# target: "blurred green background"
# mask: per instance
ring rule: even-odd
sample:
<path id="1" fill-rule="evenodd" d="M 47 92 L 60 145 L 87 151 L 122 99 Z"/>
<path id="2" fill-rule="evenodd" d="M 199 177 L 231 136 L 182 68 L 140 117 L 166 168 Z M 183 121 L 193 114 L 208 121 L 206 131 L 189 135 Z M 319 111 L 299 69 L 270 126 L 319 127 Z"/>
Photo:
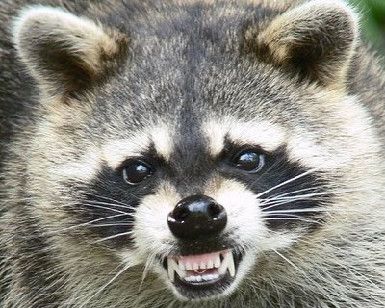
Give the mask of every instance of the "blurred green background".
<path id="1" fill-rule="evenodd" d="M 373 46 L 377 48 L 382 55 L 385 55 L 385 0 L 349 0 L 358 10 L 361 14 L 362 18 L 361 21 L 361 25 L 365 36 L 372 42 Z"/>

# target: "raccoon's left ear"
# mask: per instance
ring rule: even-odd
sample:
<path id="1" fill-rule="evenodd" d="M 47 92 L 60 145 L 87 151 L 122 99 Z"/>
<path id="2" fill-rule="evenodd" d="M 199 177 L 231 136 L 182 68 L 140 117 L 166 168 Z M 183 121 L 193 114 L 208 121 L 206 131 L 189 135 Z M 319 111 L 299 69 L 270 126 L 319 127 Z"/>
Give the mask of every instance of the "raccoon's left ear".
<path id="1" fill-rule="evenodd" d="M 358 32 L 358 16 L 344 2 L 337 0 L 314 0 L 294 8 L 275 18 L 262 32 L 256 33 L 251 29 L 246 32 L 246 41 L 252 39 L 254 48 L 259 57 L 299 76 L 304 79 L 315 81 L 325 86 L 339 88 L 343 88 L 346 80 L 347 70 L 355 48 Z"/>
<path id="2" fill-rule="evenodd" d="M 27 67 L 32 76 L 36 79 L 44 95 L 66 98 L 89 89 L 103 80 L 118 67 L 119 61 L 124 58 L 128 43 L 128 38 L 119 32 L 105 29 L 88 19 L 76 16 L 63 10 L 50 7 L 38 6 L 33 6 L 23 10 L 15 20 L 13 28 L 13 38 L 18 55 Z"/>

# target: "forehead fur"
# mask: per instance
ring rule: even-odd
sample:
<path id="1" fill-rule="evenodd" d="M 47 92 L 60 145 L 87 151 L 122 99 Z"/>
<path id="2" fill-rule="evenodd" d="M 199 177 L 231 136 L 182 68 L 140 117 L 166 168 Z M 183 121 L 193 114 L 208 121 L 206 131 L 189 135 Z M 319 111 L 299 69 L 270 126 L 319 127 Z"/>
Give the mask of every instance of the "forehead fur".
<path id="1" fill-rule="evenodd" d="M 223 114 L 235 114 L 250 126 L 250 121 L 262 114 L 280 119 L 291 119 L 295 121 L 301 107 L 299 98 L 306 90 L 306 85 L 298 86 L 291 79 L 269 64 L 244 54 L 241 47 L 244 39 L 240 30 L 250 23 L 257 31 L 286 8 L 276 3 L 267 3 L 263 1 L 244 1 L 240 2 L 222 1 L 217 2 L 207 1 L 171 1 L 161 5 L 151 1 L 146 2 L 146 10 L 137 9 L 143 5 L 133 0 L 132 10 L 123 10 L 113 14 L 101 14 L 98 18 L 107 24 L 114 24 L 122 20 L 125 33 L 132 33 L 133 41 L 131 47 L 130 63 L 122 67 L 120 72 L 105 85 L 98 87 L 94 108 L 92 129 L 103 135 L 105 130 L 110 130 L 112 136 L 117 135 L 116 128 L 128 134 L 119 133 L 119 139 L 131 139 L 130 133 L 144 127 L 150 117 L 161 117 L 164 121 L 176 123 L 181 126 L 195 125 L 200 126 L 199 120 L 204 117 L 218 116 L 223 119 Z M 233 124 L 232 134 L 242 134 L 243 138 L 253 141 L 257 127 L 249 128 L 253 136 L 247 135 L 243 129 L 236 131 Z M 274 148 L 274 138 L 265 141 L 267 147 Z M 170 12 L 172 18 L 165 19 L 161 13 Z M 148 17 L 155 12 L 155 17 L 149 22 Z M 155 138 L 160 142 L 164 138 Z M 167 145 L 163 144 L 162 148 L 166 149 Z M 276 137 L 281 133 L 275 132 Z"/>
<path id="2" fill-rule="evenodd" d="M 223 150 L 225 139 L 227 139 L 231 142 L 241 146 L 246 145 L 251 145 L 259 146 L 265 150 L 271 152 L 275 150 L 285 142 L 285 131 L 280 127 L 271 123 L 271 122 L 264 120 L 244 121 L 228 117 L 218 120 L 210 120 L 203 124 L 203 129 L 205 137 L 209 140 L 209 146 L 211 155 L 215 157 L 217 155 Z"/>
<path id="3" fill-rule="evenodd" d="M 268 151 L 272 151 L 286 142 L 292 158 L 312 168 L 321 163 L 326 167 L 325 161 L 334 162 L 329 167 L 346 162 L 349 157 L 341 155 L 344 151 L 340 143 L 331 140 L 339 140 L 344 136 L 354 136 L 354 141 L 363 134 L 353 134 L 347 125 L 353 111 L 340 102 L 347 100 L 343 91 L 334 96 L 323 88 L 303 83 L 299 83 L 272 64 L 242 50 L 244 37 L 241 29 L 249 25 L 259 34 L 284 8 L 262 2 L 244 1 L 252 5 L 243 5 L 239 2 L 219 1 L 209 9 L 210 1 L 197 2 L 187 1 L 185 6 L 178 2 L 168 2 L 161 6 L 151 0 L 145 10 L 123 10 L 113 15 L 100 15 L 100 20 L 110 25 L 124 19 L 124 33 L 131 33 L 133 38 L 130 48 L 130 61 L 121 67 L 118 73 L 106 82 L 95 89 L 88 117 L 80 126 L 88 129 L 81 137 L 101 146 L 101 157 L 114 169 L 128 157 L 140 155 L 152 145 L 158 154 L 168 159 L 177 146 L 186 153 L 196 150 L 187 160 L 192 160 L 207 146 L 213 156 L 222 150 L 225 138 L 241 145 L 257 145 Z M 271 30 L 276 34 L 286 36 L 275 25 Z M 102 31 L 93 23 L 89 20 L 88 25 L 95 30 Z M 149 125 L 149 123 L 159 123 L 159 119 L 169 125 Z M 362 133 L 367 128 L 354 125 Z M 83 96 L 79 100 L 79 105 L 88 98 Z M 173 18 L 163 18 L 167 11 Z M 66 126 L 62 134 L 70 135 Z M 297 8 L 295 18 L 300 15 L 301 10 Z M 359 119 L 366 118 L 358 111 Z M 149 22 L 150 13 L 154 18 Z M 309 17 L 314 17 L 311 9 Z M 142 5 L 134 1 L 138 7 Z"/>
<path id="4" fill-rule="evenodd" d="M 111 140 L 102 146 L 102 152 L 103 158 L 111 168 L 116 168 L 126 159 L 130 157 L 137 157 L 142 155 L 150 150 L 151 146 L 153 146 L 157 154 L 167 160 L 169 159 L 173 146 L 172 141 L 173 131 L 165 125 L 159 125 L 161 126 L 156 126 L 150 129 L 137 132 L 132 132 L 131 137 L 117 140 Z"/>

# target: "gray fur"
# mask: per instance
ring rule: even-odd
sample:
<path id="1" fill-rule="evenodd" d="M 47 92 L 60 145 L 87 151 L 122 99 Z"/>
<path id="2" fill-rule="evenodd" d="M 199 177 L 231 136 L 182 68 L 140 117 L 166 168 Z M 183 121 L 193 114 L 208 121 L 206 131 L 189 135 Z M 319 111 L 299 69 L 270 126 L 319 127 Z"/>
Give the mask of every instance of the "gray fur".
<path id="1" fill-rule="evenodd" d="M 96 3 L 79 0 L 16 1 L 4 0 L 0 4 L 0 133 L 2 139 L 0 233 L 0 307 L 11 307 L 230 307 L 367 307 L 380 308 L 385 306 L 385 211 L 383 198 L 385 191 L 385 156 L 384 74 L 376 57 L 359 37 L 357 15 L 341 1 L 311 1 L 311 10 L 299 9 L 306 16 L 305 25 L 296 14 L 289 32 L 272 23 L 284 20 L 301 4 L 293 1 L 205 1 L 109 0 Z M 136 240 L 125 249 L 135 254 L 130 267 L 109 284 L 122 265 L 119 255 L 120 251 L 108 243 L 90 244 L 99 237 L 88 230 L 62 230 L 73 224 L 74 215 L 65 208 L 74 204 L 95 175 L 88 169 L 82 174 L 82 166 L 97 166 L 112 161 L 101 149 L 111 141 L 143 136 L 143 143 L 150 131 L 168 131 L 171 144 L 169 159 L 175 161 L 174 179 L 158 185 L 154 193 L 159 202 L 202 191 L 216 191 L 216 185 L 227 180 L 219 176 L 200 178 L 207 170 L 207 143 L 202 126 L 214 120 L 222 123 L 271 123 L 284 131 L 289 160 L 307 168 L 317 168 L 334 196 L 325 207 L 328 214 L 321 226 L 312 230 L 285 230 L 280 236 L 298 234 L 299 238 L 285 248 L 272 233 L 256 240 L 275 242 L 280 254 L 268 249 L 260 252 L 240 235 L 243 246 L 251 245 L 250 254 L 256 260 L 231 294 L 213 299 L 186 302 L 174 295 L 154 268 L 151 257 L 153 242 L 162 255 L 170 251 L 168 243 L 155 240 L 159 235 L 148 226 L 135 225 Z M 68 36 L 68 30 L 56 20 L 55 31 L 51 31 L 52 21 L 38 20 L 35 26 L 12 28 L 15 18 L 26 4 L 50 5 L 93 20 L 93 26 L 119 47 L 107 57 L 97 56 L 89 62 L 83 45 Z M 59 55 L 70 59 L 79 75 L 46 57 L 40 39 L 57 49 Z M 99 56 L 101 42 L 85 35 L 81 40 Z M 315 55 L 322 48 L 321 56 L 301 59 L 312 46 L 309 42 L 316 43 Z M 142 209 L 151 204 L 138 205 L 137 220 L 144 219 Z M 92 77 L 85 83 L 78 81 L 85 73 Z"/>

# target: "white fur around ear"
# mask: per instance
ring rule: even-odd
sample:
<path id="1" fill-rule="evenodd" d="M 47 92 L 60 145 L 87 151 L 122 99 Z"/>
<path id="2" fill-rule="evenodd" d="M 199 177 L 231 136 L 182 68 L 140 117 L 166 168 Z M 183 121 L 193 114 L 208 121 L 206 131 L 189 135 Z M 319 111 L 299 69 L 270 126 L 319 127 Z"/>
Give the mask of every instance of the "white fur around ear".
<path id="1" fill-rule="evenodd" d="M 259 55 L 279 66 L 287 68 L 306 78 L 316 81 L 326 86 L 343 87 L 346 77 L 347 69 L 355 49 L 358 33 L 358 15 L 345 2 L 338 0 L 313 0 L 293 8 L 277 17 L 260 33 L 253 35 L 252 31 L 247 34 L 256 41 Z"/>
<path id="2" fill-rule="evenodd" d="M 103 77 L 114 65 L 126 50 L 128 39 L 123 35 L 115 31 L 106 30 L 87 18 L 76 16 L 61 9 L 41 6 L 34 6 L 23 9 L 13 23 L 13 40 L 19 56 L 31 73 L 37 80 L 43 91 L 53 94 L 67 94 L 87 88 L 95 81 Z"/>

